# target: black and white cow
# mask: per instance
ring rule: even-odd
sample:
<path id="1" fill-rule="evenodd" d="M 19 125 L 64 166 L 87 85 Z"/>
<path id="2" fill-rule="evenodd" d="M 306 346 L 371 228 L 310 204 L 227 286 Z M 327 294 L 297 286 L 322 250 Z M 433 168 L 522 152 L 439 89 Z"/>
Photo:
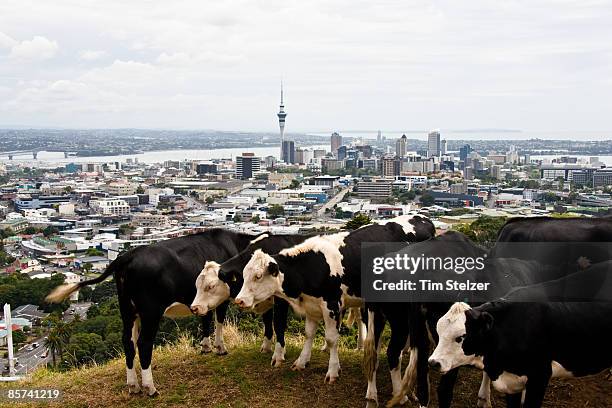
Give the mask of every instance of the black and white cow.
<path id="1" fill-rule="evenodd" d="M 596 374 L 612 367 L 612 352 L 609 346 L 609 340 L 612 335 L 612 301 L 610 281 L 612 274 L 612 261 L 597 264 L 585 271 L 554 281 L 515 289 L 505 296 L 506 300 L 490 302 L 474 308 L 464 303 L 455 303 L 436 325 L 440 340 L 430 359 L 431 363 L 439 368 L 444 373 L 463 365 L 472 365 L 485 370 L 485 375 L 497 390 L 508 395 L 508 407 L 521 407 L 522 391 L 525 391 L 523 407 L 532 408 L 541 407 L 550 377 L 576 377 Z M 590 295 L 594 295 L 593 301 L 573 302 L 548 302 L 549 299 L 586 299 Z M 607 291 L 593 290 L 591 283 L 605 282 Z M 583 277 L 588 280 L 585 290 Z"/>
<path id="2" fill-rule="evenodd" d="M 311 235 L 273 235 L 265 233 L 253 240 L 247 248 L 235 256 L 221 264 L 214 261 L 208 261 L 196 281 L 197 293 L 191 305 L 192 313 L 199 315 L 205 315 L 218 307 L 226 306 L 229 299 L 236 297 L 243 283 L 242 271 L 255 251 L 259 249 L 267 253 L 275 254 L 285 248 L 291 247 L 308 239 Z M 285 358 L 285 341 L 284 337 L 287 321 L 288 304 L 284 299 L 276 298 L 269 303 L 263 301 L 257 308 L 256 313 L 263 313 L 262 317 L 264 322 L 264 339 L 261 348 L 261 352 L 272 352 L 272 335 L 276 333 L 276 343 L 271 363 L 275 367 L 280 367 Z"/>
<path id="3" fill-rule="evenodd" d="M 361 306 L 361 244 L 367 242 L 413 242 L 430 238 L 435 232 L 433 225 L 425 216 L 406 215 L 383 222 L 363 227 L 350 233 L 346 232 L 313 237 L 296 246 L 286 249 L 275 255 L 270 255 L 257 250 L 243 271 L 244 283 L 235 301 L 242 307 L 251 307 L 273 295 L 286 299 L 296 312 L 306 317 L 306 340 L 303 351 L 293 365 L 293 369 L 303 370 L 310 359 L 313 340 L 319 320 L 324 320 L 326 343 L 331 354 L 325 381 L 333 382 L 337 380 L 340 367 L 337 348 L 338 332 L 342 311 L 347 308 Z"/>
<path id="4" fill-rule="evenodd" d="M 60 302 L 72 293 L 85 286 L 98 283 L 113 275 L 117 286 L 119 305 L 123 326 L 123 344 L 126 357 L 127 381 L 130 393 L 137 393 L 141 390 L 134 366 L 134 359 L 137 346 L 142 372 L 142 387 L 147 395 L 152 396 L 158 394 L 154 384 L 151 369 L 153 342 L 163 315 L 174 317 L 191 315 L 189 307 L 196 293 L 195 282 L 204 264 L 208 261 L 223 262 L 243 250 L 253 240 L 254 236 L 220 229 L 212 229 L 201 233 L 159 242 L 152 245 L 134 248 L 119 257 L 111 263 L 103 274 L 96 278 L 78 283 L 61 285 L 52 292 L 46 299 L 51 302 Z M 226 353 L 222 338 L 222 331 L 226 308 L 218 308 L 216 314 L 216 325 L 215 340 L 217 353 L 221 354 Z M 203 351 L 210 351 L 210 337 L 212 329 L 212 317 L 208 315 L 202 318 L 204 337 L 202 341 Z"/>
<path id="5" fill-rule="evenodd" d="M 390 403 L 392 405 L 406 402 L 406 388 L 412 388 L 412 384 L 417 380 L 417 397 L 421 406 L 427 406 L 429 399 L 429 384 L 427 374 L 427 361 L 429 346 L 428 324 L 432 316 L 444 314 L 450 305 L 449 303 L 388 302 L 374 303 L 368 302 L 368 332 L 365 349 L 364 364 L 368 384 L 366 399 L 370 405 L 377 405 L 376 371 L 378 364 L 378 352 L 381 346 L 380 338 L 386 321 L 388 321 L 391 329 L 391 336 L 387 349 L 387 357 L 390 370 L 394 397 Z M 484 257 L 487 251 L 469 240 L 465 235 L 454 231 L 449 231 L 442 235 L 420 242 L 408 245 L 401 253 L 415 258 L 432 256 L 444 258 L 469 257 L 473 258 Z M 442 377 L 438 392 L 442 407 L 452 393 L 454 377 Z M 410 359 L 403 382 L 401 378 L 401 368 L 402 352 L 409 341 Z M 422 276 L 434 280 L 440 279 L 440 272 L 430 270 L 430 276 Z M 419 374 L 416 379 L 417 369 Z"/>

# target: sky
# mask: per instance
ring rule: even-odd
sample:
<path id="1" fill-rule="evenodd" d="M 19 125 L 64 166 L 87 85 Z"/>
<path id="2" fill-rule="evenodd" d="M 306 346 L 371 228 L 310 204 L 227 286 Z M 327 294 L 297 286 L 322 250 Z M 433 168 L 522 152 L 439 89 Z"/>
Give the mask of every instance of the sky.
<path id="1" fill-rule="evenodd" d="M 175 0 L 171 1 L 65 0 L 44 1 L 4 0 L 0 4 L 0 127 L 22 126 L 84 128 L 110 128 L 121 127 L 255 131 L 277 131 L 280 80 L 285 84 L 286 132 L 327 131 L 338 129 L 518 129 L 538 131 L 612 131 L 612 1 L 584 0 L 488 1 L 387 0 L 375 1 L 349 0 Z"/>

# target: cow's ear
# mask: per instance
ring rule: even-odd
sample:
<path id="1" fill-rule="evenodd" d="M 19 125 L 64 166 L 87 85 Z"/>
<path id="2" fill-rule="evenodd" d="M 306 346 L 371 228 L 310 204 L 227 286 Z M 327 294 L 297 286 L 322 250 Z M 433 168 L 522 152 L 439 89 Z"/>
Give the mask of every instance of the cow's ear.
<path id="1" fill-rule="evenodd" d="M 491 314 L 487 312 L 482 312 L 480 318 L 482 320 L 483 326 L 485 331 L 488 331 L 492 329 L 494 322 L 494 318 Z"/>
<path id="2" fill-rule="evenodd" d="M 270 275 L 275 277 L 278 276 L 279 270 L 278 264 L 275 262 L 270 262 L 268 265 L 268 271 Z"/>

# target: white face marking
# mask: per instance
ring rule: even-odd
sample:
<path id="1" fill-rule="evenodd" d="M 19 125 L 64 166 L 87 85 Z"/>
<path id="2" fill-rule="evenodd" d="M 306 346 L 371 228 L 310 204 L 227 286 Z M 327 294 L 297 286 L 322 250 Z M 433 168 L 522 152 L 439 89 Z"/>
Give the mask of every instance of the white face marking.
<path id="1" fill-rule="evenodd" d="M 203 315 L 215 308 L 225 301 L 229 299 L 230 293 L 229 286 L 218 278 L 218 275 L 221 265 L 213 261 L 207 261 L 196 281 L 196 286 L 197 292 L 191 306 L 192 310 L 199 315 Z"/>
<path id="2" fill-rule="evenodd" d="M 430 356 L 429 361 L 439 363 L 441 373 L 445 373 L 454 368 L 464 365 L 471 365 L 482 366 L 482 359 L 478 357 L 465 355 L 462 348 L 462 344 L 466 333 L 465 323 L 466 319 L 465 315 L 465 311 L 470 309 L 470 306 L 464 303 L 455 303 L 444 316 L 439 319 L 437 323 L 437 330 L 439 337 L 439 341 L 432 355 Z"/>
<path id="3" fill-rule="evenodd" d="M 259 303 L 268 299 L 276 293 L 281 295 L 282 291 L 282 286 L 283 274 L 279 271 L 278 276 L 272 276 L 268 271 L 268 266 L 272 263 L 277 263 L 271 256 L 258 249 L 253 254 L 243 271 L 243 277 L 244 281 L 240 292 L 236 298 L 236 302 L 246 308 L 250 308 Z"/>
<path id="4" fill-rule="evenodd" d="M 300 254 L 310 252 L 318 252 L 323 254 L 329 266 L 331 276 L 342 276 L 344 273 L 342 262 L 343 257 L 339 250 L 341 248 L 345 245 L 344 239 L 348 236 L 348 232 L 335 233 L 337 234 L 316 236 L 308 239 L 302 243 L 290 248 L 283 249 L 279 254 L 291 257 L 297 256 Z"/>

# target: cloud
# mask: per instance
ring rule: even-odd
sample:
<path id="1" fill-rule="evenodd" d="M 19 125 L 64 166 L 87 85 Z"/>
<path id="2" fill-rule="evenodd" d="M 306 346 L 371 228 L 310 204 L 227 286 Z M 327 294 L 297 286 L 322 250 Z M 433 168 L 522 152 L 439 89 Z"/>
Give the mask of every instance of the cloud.
<path id="1" fill-rule="evenodd" d="M 105 51 L 93 50 L 84 50 L 86 51 L 82 51 L 79 55 L 80 59 L 87 61 L 93 61 L 101 59 L 107 56 L 108 55 Z"/>
<path id="2" fill-rule="evenodd" d="M 12 58 L 22 60 L 42 60 L 49 59 L 55 56 L 59 48 L 59 47 L 56 41 L 52 41 L 42 36 L 36 36 L 31 40 L 27 40 L 14 44 L 11 49 L 9 56 Z"/>
<path id="3" fill-rule="evenodd" d="M 0 33 L 0 49 L 4 48 L 7 49 L 11 49 L 18 42 L 14 40 L 14 39 L 7 35 L 1 32 Z"/>

